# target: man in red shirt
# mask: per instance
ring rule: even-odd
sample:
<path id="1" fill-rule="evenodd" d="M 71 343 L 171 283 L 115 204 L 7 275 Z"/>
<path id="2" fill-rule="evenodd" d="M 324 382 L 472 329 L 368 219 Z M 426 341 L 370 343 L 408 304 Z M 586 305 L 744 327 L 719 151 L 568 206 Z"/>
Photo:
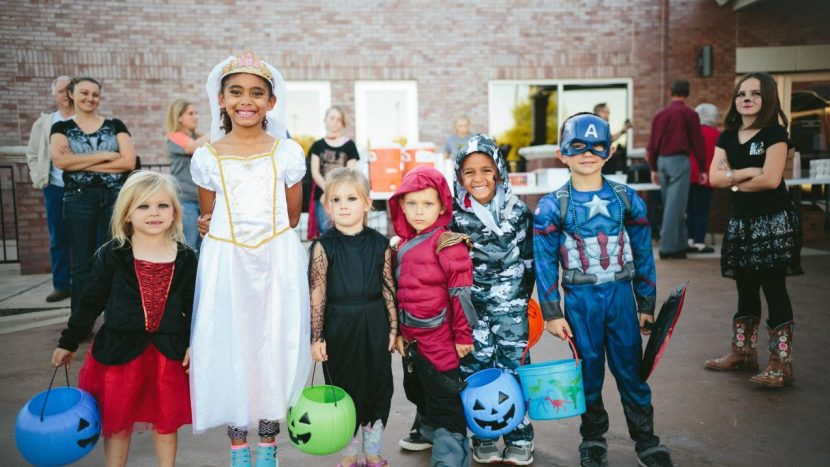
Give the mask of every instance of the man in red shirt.
<path id="1" fill-rule="evenodd" d="M 685 80 L 679 80 L 672 83 L 671 90 L 671 103 L 654 116 L 647 152 L 647 156 L 653 182 L 660 185 L 663 199 L 663 214 L 659 255 L 661 259 L 680 259 L 686 257 L 687 241 L 687 232 L 685 224 L 685 214 L 688 198 L 690 178 L 690 157 L 697 157 L 698 167 L 705 167 L 705 146 L 698 115 L 693 109 L 687 106 L 685 101 L 689 94 L 690 84 Z"/>

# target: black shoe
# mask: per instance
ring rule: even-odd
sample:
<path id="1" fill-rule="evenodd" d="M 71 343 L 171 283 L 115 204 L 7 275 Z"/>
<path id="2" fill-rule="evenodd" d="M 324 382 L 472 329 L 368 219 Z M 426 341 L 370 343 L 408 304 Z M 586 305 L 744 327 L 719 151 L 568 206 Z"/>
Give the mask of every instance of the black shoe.
<path id="1" fill-rule="evenodd" d="M 70 297 L 70 290 L 66 289 L 64 290 L 55 290 L 46 297 L 46 301 L 51 303 L 52 302 L 58 302 Z"/>
<path id="2" fill-rule="evenodd" d="M 587 447 L 580 448 L 580 467 L 608 467 L 607 456 L 607 448 L 598 444 Z"/>
<path id="3" fill-rule="evenodd" d="M 426 439 L 417 431 L 411 431 L 408 436 L 399 440 L 399 446 L 404 449 L 410 451 L 420 451 L 432 448 L 432 443 Z"/>
<path id="4" fill-rule="evenodd" d="M 675 466 L 668 451 L 662 448 L 642 457 L 638 457 L 638 462 L 640 466 L 645 467 L 675 467 Z"/>
<path id="5" fill-rule="evenodd" d="M 662 259 L 685 259 L 687 258 L 686 253 L 685 251 L 681 251 L 677 252 L 659 252 L 659 258 Z"/>

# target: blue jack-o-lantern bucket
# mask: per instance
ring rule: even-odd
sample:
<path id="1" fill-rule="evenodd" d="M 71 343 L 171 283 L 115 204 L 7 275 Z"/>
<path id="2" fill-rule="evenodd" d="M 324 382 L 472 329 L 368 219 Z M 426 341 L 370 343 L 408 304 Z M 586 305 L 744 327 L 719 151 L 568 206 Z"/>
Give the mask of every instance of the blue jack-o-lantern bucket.
<path id="1" fill-rule="evenodd" d="M 580 415 L 585 412 L 586 408 L 582 377 L 582 369 L 578 354 L 572 340 L 567 338 L 574 355 L 574 359 L 565 359 L 520 366 L 517 370 L 528 409 L 528 414 L 531 419 L 540 420 L 548 420 L 572 417 Z"/>
<path id="2" fill-rule="evenodd" d="M 466 387 L 462 390 L 461 395 L 467 425 L 474 434 L 482 438 L 493 439 L 513 431 L 524 418 L 526 409 L 520 386 L 514 375 L 506 371 L 495 368 L 490 368 L 474 373 L 465 379 Z"/>
<path id="3" fill-rule="evenodd" d="M 342 450 L 352 439 L 356 428 L 356 410 L 353 400 L 346 391 L 339 387 L 330 385 L 318 385 L 305 388 L 296 404 L 289 408 L 286 420 L 290 442 L 297 449 L 308 454 L 317 455 L 328 455 Z M 324 362 L 323 367 L 327 370 Z"/>
<path id="4" fill-rule="evenodd" d="M 37 466 L 58 466 L 76 462 L 92 451 L 100 435 L 101 427 L 100 414 L 97 403 L 91 394 L 81 389 L 70 387 L 52 388 L 51 382 L 49 389 L 38 394 L 26 403 L 17 415 L 15 429 L 15 439 L 18 450 L 27 462 Z"/>

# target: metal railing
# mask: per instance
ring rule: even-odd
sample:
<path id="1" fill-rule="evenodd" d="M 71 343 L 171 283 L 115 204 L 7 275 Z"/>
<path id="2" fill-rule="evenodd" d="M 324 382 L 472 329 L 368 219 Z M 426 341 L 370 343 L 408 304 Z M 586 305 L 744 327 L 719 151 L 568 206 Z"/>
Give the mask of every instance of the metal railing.
<path id="1" fill-rule="evenodd" d="M 18 220 L 17 209 L 17 197 L 15 183 L 15 173 L 14 166 L 10 165 L 0 165 L 0 264 L 7 263 L 19 263 Z"/>

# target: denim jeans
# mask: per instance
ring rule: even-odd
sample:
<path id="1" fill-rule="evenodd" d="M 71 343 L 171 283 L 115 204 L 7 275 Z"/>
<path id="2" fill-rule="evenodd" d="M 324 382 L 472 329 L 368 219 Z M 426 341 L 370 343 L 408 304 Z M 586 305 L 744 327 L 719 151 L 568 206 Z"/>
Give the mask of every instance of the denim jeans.
<path id="1" fill-rule="evenodd" d="M 65 191 L 63 199 L 64 217 L 69 237 L 69 244 L 71 264 L 71 311 L 73 315 L 77 312 L 79 302 L 83 291 L 86 287 L 92 270 L 95 252 L 100 246 L 111 239 L 110 222 L 118 192 L 107 188 L 85 188 L 69 191 Z"/>
<path id="2" fill-rule="evenodd" d="M 185 243 L 194 249 L 198 251 L 201 243 L 201 237 L 198 231 L 197 220 L 199 216 L 199 205 L 198 201 L 186 200 L 181 200 L 181 204 L 183 213 L 183 227 L 185 239 Z"/>
<path id="3" fill-rule="evenodd" d="M 317 220 L 319 232 L 320 236 L 332 228 L 332 223 L 325 210 L 321 201 L 317 199 L 315 209 L 315 215 Z"/>
<path id="4" fill-rule="evenodd" d="M 709 214 L 712 196 L 712 189 L 702 185 L 696 184 L 691 184 L 689 193 L 687 209 L 687 220 L 688 238 L 692 239 L 694 243 L 702 244 L 705 240 L 705 236 L 708 229 Z"/>
<path id="5" fill-rule="evenodd" d="M 63 215 L 63 201 L 64 189 L 60 186 L 50 184 L 43 188 L 44 200 L 47 222 L 50 238 L 51 270 L 54 290 L 70 290 L 70 249 L 68 235 Z"/>

